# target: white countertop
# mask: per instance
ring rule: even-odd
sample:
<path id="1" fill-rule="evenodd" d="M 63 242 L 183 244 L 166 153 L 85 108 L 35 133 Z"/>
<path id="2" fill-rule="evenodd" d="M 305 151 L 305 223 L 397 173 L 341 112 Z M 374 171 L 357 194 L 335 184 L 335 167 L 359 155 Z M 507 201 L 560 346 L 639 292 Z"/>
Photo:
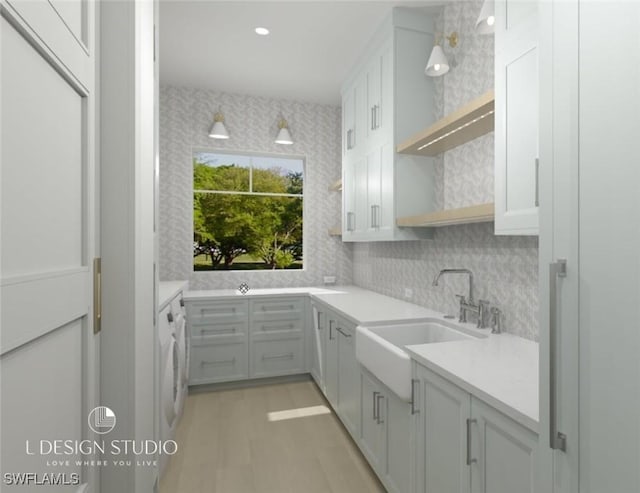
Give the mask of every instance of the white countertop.
<path id="1" fill-rule="evenodd" d="M 490 335 L 485 339 L 407 346 L 406 348 L 411 357 L 422 365 L 444 377 L 533 431 L 538 432 L 539 413 L 538 344 L 507 333 Z"/>
<path id="2" fill-rule="evenodd" d="M 376 325 L 396 321 L 411 322 L 442 315 L 432 310 L 410 303 L 353 286 L 346 286 L 333 289 L 325 293 L 312 293 L 312 298 L 326 304 L 346 318 L 357 324 L 366 325 Z"/>
<path id="3" fill-rule="evenodd" d="M 538 343 L 504 333 L 477 340 L 407 346 L 407 351 L 417 362 L 454 383 L 473 395 L 486 402 L 532 431 L 538 432 Z M 442 319 L 442 313 L 354 286 L 337 286 L 333 287 L 312 287 L 252 289 L 245 295 L 236 290 L 217 290 L 187 291 L 184 295 L 185 299 L 192 300 L 236 297 L 309 295 L 356 324 L 373 326 L 393 322 L 414 322 L 433 318 Z"/>
<path id="4" fill-rule="evenodd" d="M 329 288 L 307 287 L 299 287 L 295 288 L 268 288 L 250 289 L 245 295 L 236 289 L 197 290 L 193 290 L 185 292 L 184 299 L 194 300 L 218 298 L 239 297 L 244 297 L 248 298 L 264 296 L 279 296 L 306 295 L 325 292 L 330 293 L 334 291 Z"/>
<path id="5" fill-rule="evenodd" d="M 159 282 L 158 289 L 158 309 L 159 311 L 163 309 L 180 291 L 185 291 L 188 286 L 188 281 L 165 281 Z"/>

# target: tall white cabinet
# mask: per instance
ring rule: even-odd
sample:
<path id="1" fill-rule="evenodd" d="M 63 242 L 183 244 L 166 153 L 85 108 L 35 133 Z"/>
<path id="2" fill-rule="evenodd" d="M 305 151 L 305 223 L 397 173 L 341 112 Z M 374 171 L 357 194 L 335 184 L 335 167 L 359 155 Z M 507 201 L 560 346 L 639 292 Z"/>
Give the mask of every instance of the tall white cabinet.
<path id="1" fill-rule="evenodd" d="M 434 121 L 433 81 L 424 75 L 424 66 L 433 45 L 433 23 L 431 18 L 396 7 L 380 27 L 374 38 L 343 86 L 342 92 L 343 104 L 343 241 L 386 241 L 416 239 L 430 237 L 432 233 L 428 230 L 396 227 L 396 217 L 421 213 L 434 210 L 433 162 L 431 158 L 396 154 L 395 149 L 397 144 Z"/>
<path id="2" fill-rule="evenodd" d="M 495 5 L 495 218 L 495 233 L 501 235 L 538 235 L 539 173 L 538 128 L 539 116 L 538 78 L 538 1 L 496 0 Z"/>
<path id="3" fill-rule="evenodd" d="M 640 359 L 640 312 L 637 307 L 640 296 L 640 179 L 638 133 L 640 126 L 640 56 L 637 49 L 613 50 L 602 41 L 602 27 L 615 34 L 618 47 L 640 47 L 640 5 L 636 2 L 603 2 L 573 0 L 541 6 L 541 61 L 541 76 L 540 193 L 540 411 L 541 449 L 540 490 L 557 493 L 640 492 Z M 565 259 L 565 270 L 559 269 Z"/>

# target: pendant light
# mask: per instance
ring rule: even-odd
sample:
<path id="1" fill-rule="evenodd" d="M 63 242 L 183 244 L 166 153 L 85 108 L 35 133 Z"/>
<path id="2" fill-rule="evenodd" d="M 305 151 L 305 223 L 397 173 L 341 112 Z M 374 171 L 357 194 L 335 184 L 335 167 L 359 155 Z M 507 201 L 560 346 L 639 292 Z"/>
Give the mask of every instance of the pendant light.
<path id="1" fill-rule="evenodd" d="M 428 76 L 435 77 L 443 75 L 447 73 L 450 68 L 447 59 L 441 46 L 436 44 L 433 48 L 425 69 L 425 74 Z"/>
<path id="2" fill-rule="evenodd" d="M 453 32 L 448 36 L 440 36 L 436 41 L 429 58 L 425 70 L 425 75 L 432 77 L 436 77 L 444 75 L 450 70 L 450 66 L 440 42 L 444 39 L 448 40 L 450 48 L 456 48 L 458 41 L 458 36 L 457 32 Z"/>
<path id="3" fill-rule="evenodd" d="M 209 137 L 216 139 L 229 139 L 229 134 L 224 124 L 224 117 L 220 110 L 214 115 L 214 122 L 209 132 Z"/>
<path id="4" fill-rule="evenodd" d="M 476 24 L 476 32 L 483 35 L 492 34 L 494 33 L 495 29 L 494 0 L 485 0 L 483 4 L 479 15 Z"/>
<path id="5" fill-rule="evenodd" d="M 288 129 L 288 125 L 287 121 L 283 118 L 281 118 L 278 125 L 279 131 L 275 140 L 276 144 L 288 145 L 292 145 L 293 141 L 290 133 Z"/>

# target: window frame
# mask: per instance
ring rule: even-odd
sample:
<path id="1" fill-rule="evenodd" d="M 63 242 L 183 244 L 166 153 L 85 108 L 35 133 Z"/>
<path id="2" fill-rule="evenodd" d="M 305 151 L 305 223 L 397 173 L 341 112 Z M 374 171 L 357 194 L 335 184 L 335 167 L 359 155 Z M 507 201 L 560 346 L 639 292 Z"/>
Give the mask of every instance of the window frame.
<path id="1" fill-rule="evenodd" d="M 218 149 L 193 146 L 190 154 L 191 182 L 191 210 L 193 214 L 194 197 L 196 193 L 258 196 L 298 198 L 302 200 L 302 218 L 303 224 L 302 239 L 302 269 L 266 269 L 244 270 L 240 269 L 220 270 L 195 270 L 193 261 L 191 266 L 193 274 L 224 273 L 278 272 L 297 273 L 302 273 L 307 270 L 307 250 L 305 229 L 306 203 L 304 199 L 306 186 L 307 168 L 306 169 L 307 160 L 305 155 L 299 154 L 278 153 L 229 149 Z M 251 167 L 249 187 L 251 191 L 199 190 L 194 187 L 194 168 L 193 164 L 195 157 L 200 153 L 235 155 L 252 158 L 269 158 L 299 160 L 302 164 L 303 181 L 302 194 L 275 193 L 269 192 L 253 192 L 253 163 Z M 195 233 L 193 215 L 191 216 L 191 242 Z"/>

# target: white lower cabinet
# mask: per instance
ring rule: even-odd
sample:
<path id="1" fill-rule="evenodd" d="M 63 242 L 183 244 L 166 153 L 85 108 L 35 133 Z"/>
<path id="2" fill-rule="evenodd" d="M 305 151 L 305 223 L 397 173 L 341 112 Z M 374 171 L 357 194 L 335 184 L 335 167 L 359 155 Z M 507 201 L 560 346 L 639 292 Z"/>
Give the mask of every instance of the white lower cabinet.
<path id="1" fill-rule="evenodd" d="M 311 335 L 311 363 L 310 372 L 316 383 L 323 393 L 326 393 L 324 382 L 326 343 L 325 337 L 326 327 L 326 311 L 319 305 L 315 303 L 311 303 L 311 309 L 312 315 L 311 326 L 313 329 Z"/>
<path id="2" fill-rule="evenodd" d="M 361 424 L 360 443 L 361 449 L 372 467 L 389 492 L 403 493 L 410 491 L 411 477 L 411 413 L 409 403 L 402 400 L 363 368 L 360 373 L 361 393 Z"/>
<path id="3" fill-rule="evenodd" d="M 187 318 L 191 336 L 191 359 L 189 379 L 189 385 L 216 383 L 254 378 L 306 373 L 305 354 L 306 301 L 304 296 L 283 297 L 279 296 L 244 299 L 206 299 L 186 300 Z"/>
<path id="4" fill-rule="evenodd" d="M 359 372 L 360 372 L 355 353 L 355 326 L 343 320 L 339 319 L 336 328 L 338 343 L 338 370 L 339 374 L 338 385 L 338 413 L 346 427 L 351 432 L 352 436 L 357 437 L 359 432 L 360 414 L 360 392 L 359 388 L 360 384 Z"/>
<path id="5" fill-rule="evenodd" d="M 337 409 L 338 403 L 338 343 L 336 327 L 337 323 L 337 317 L 331 312 L 327 312 L 326 318 L 327 328 L 325 331 L 325 347 L 326 353 L 325 358 L 326 366 L 325 364 L 324 384 L 325 396 L 334 409 Z"/>
<path id="6" fill-rule="evenodd" d="M 417 382 L 416 412 L 413 419 L 414 447 L 414 493 L 532 493 L 534 489 L 534 474 L 538 438 L 536 434 L 455 385 L 414 362 L 414 376 Z"/>

